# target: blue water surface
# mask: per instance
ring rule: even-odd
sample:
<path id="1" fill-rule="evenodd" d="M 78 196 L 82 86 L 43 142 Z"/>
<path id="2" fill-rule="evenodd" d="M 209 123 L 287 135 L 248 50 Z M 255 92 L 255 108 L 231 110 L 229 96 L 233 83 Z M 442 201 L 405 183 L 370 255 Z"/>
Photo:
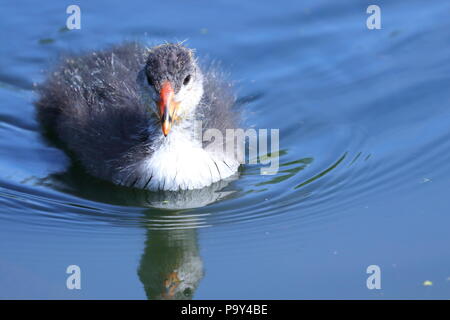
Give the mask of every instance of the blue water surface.
<path id="1" fill-rule="evenodd" d="M 0 299 L 134 299 L 183 298 L 208 299 L 448 299 L 450 295 L 450 3 L 444 0 L 378 1 L 206 1 L 37 1 L 3 2 L 0 14 L 0 231 Z M 41 82 L 61 53 L 95 51 L 126 40 L 138 40 L 150 46 L 167 41 L 184 41 L 201 57 L 218 60 L 236 83 L 236 94 L 243 105 L 245 126 L 280 130 L 280 169 L 276 175 L 260 175 L 261 165 L 243 165 L 239 178 L 220 190 L 204 190 L 218 196 L 193 209 L 164 208 L 171 200 L 154 201 L 152 193 L 121 188 L 89 176 L 42 136 L 35 117 L 33 84 Z M 81 30 L 66 29 L 66 8 L 74 3 L 81 8 Z M 373 3 L 381 7 L 381 29 L 368 30 L 366 8 Z M 81 290 L 69 290 L 66 286 L 68 265 L 81 267 Z M 366 268 L 372 264 L 381 268 L 381 289 L 368 290 Z M 180 280 L 171 296 L 166 284 L 176 275 Z"/>

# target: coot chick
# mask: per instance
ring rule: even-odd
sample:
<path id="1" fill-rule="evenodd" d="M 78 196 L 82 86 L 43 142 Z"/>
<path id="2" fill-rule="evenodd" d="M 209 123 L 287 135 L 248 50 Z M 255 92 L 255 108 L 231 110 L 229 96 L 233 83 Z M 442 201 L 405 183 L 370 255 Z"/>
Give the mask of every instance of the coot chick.
<path id="1" fill-rule="evenodd" d="M 238 170 L 239 162 L 235 156 L 225 152 L 226 147 L 210 145 L 221 141 L 207 143 L 202 140 L 202 133 L 209 129 L 217 129 L 225 135 L 225 130 L 236 128 L 239 121 L 239 112 L 234 110 L 235 98 L 230 85 L 214 68 L 202 71 L 193 51 L 181 44 L 170 43 L 148 48 L 137 43 L 125 43 L 106 50 L 65 58 L 38 88 L 39 99 L 36 103 L 39 121 L 57 137 L 90 174 L 120 185 L 152 190 L 175 190 L 198 189 L 234 175 Z"/>

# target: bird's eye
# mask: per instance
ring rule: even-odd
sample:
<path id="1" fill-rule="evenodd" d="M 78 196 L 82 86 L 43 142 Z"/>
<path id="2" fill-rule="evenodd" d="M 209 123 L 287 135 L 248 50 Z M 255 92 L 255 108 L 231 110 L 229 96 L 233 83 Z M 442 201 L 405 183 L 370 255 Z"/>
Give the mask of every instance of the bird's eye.
<path id="1" fill-rule="evenodd" d="M 189 297 L 192 295 L 192 289 L 188 287 L 189 288 L 186 288 L 183 292 L 184 296 Z"/>
<path id="2" fill-rule="evenodd" d="M 183 85 L 187 85 L 190 81 L 191 79 L 191 75 L 190 75 L 186 76 L 186 77 L 183 82 Z"/>

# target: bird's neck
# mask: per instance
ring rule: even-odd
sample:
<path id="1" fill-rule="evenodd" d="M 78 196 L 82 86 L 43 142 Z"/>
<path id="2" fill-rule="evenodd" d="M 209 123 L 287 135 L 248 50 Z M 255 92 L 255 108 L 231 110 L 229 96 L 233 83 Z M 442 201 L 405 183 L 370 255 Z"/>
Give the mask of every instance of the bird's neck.
<path id="1" fill-rule="evenodd" d="M 160 148 L 165 147 L 169 147 L 173 148 L 188 144 L 197 147 L 201 147 L 202 143 L 201 135 L 202 131 L 202 123 L 199 116 L 193 111 L 189 112 L 190 113 L 181 114 L 178 118 L 174 119 L 171 129 L 167 136 L 163 135 L 159 122 L 149 129 L 153 132 L 152 144 L 155 151 Z"/>

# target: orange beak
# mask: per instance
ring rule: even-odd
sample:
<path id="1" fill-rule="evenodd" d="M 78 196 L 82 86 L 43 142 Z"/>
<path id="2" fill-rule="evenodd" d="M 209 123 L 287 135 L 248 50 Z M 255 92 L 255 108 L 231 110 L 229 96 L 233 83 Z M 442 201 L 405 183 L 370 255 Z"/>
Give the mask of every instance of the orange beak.
<path id="1" fill-rule="evenodd" d="M 178 104 L 174 100 L 174 91 L 172 86 L 169 81 L 165 81 L 163 84 L 160 92 L 159 109 L 162 131 L 165 137 L 169 133 Z"/>
<path id="2" fill-rule="evenodd" d="M 166 290 L 162 295 L 165 299 L 173 299 L 177 288 L 181 282 L 178 276 L 178 273 L 174 271 L 175 272 L 170 273 L 168 277 L 168 279 L 166 279 L 164 283 Z"/>

